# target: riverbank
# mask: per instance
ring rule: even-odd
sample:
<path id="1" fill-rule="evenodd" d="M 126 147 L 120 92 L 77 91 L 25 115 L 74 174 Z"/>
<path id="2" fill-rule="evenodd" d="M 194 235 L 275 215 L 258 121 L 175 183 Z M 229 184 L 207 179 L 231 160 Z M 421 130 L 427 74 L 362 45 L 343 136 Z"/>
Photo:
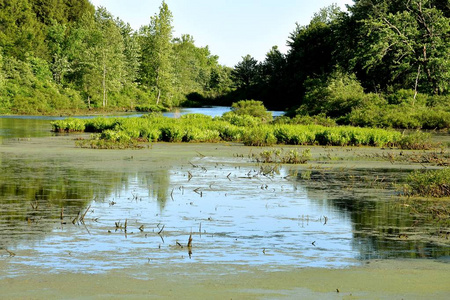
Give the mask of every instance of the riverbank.
<path id="1" fill-rule="evenodd" d="M 151 263 L 143 262 L 142 265 L 127 269 L 114 270 L 103 274 L 60 273 L 56 274 L 36 268 L 29 268 L 28 275 L 5 278 L 5 262 L 3 258 L 0 262 L 0 293 L 3 299 L 164 299 L 426 299 L 447 299 L 450 292 L 450 264 L 427 260 L 399 260 L 367 261 L 364 266 L 341 269 L 307 268 L 303 269 L 293 266 L 285 270 L 273 271 L 269 268 L 227 265 L 205 265 L 201 264 L 177 265 L 169 264 L 164 267 L 153 267 Z"/>

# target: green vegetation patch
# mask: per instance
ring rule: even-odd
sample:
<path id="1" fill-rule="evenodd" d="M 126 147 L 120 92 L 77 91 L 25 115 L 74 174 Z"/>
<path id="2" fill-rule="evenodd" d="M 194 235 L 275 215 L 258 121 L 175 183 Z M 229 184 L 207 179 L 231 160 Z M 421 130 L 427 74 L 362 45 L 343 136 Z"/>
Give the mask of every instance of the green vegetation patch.
<path id="1" fill-rule="evenodd" d="M 145 142 L 216 142 L 227 141 L 240 142 L 250 146 L 268 146 L 278 144 L 301 145 L 363 146 L 399 146 L 408 143 L 401 144 L 405 136 L 399 132 L 391 130 L 364 128 L 345 126 L 328 127 L 319 125 L 307 125 L 263 123 L 251 116 L 245 115 L 231 115 L 213 118 L 208 116 L 196 114 L 185 115 L 178 119 L 166 118 L 159 114 L 150 114 L 142 117 L 130 118 L 97 118 L 84 120 L 71 118 L 52 122 L 53 132 L 86 132 L 101 133 L 96 139 L 106 140 L 121 143 L 132 141 Z M 420 143 L 417 137 L 414 144 Z"/>
<path id="2" fill-rule="evenodd" d="M 416 171 L 411 174 L 407 177 L 407 183 L 404 188 L 404 193 L 409 196 L 437 197 L 450 197 L 450 168 L 444 168 L 446 169 L 423 171 Z"/>

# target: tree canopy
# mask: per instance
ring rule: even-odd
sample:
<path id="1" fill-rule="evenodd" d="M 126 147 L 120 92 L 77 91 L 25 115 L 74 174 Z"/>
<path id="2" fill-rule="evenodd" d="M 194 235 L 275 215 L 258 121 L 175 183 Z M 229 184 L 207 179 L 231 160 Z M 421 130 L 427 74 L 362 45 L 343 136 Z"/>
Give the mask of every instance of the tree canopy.
<path id="1" fill-rule="evenodd" d="M 284 109 L 305 104 L 310 107 L 311 84 L 319 88 L 331 80 L 337 71 L 358 81 L 366 93 L 383 93 L 388 94 L 401 89 L 413 90 L 415 94 L 420 93 L 431 95 L 448 95 L 450 90 L 450 5 L 448 1 L 428 0 L 355 0 L 353 5 L 348 6 L 348 12 L 342 12 L 335 4 L 324 8 L 315 14 L 309 24 L 304 26 L 297 24 L 287 41 L 288 50 L 286 54 L 278 53 L 276 48 L 269 51 L 264 61 L 258 62 L 246 56 L 235 66 L 233 79 L 238 90 L 234 95 L 242 95 L 240 99 L 260 99 L 270 108 Z M 250 90 L 249 85 L 250 81 L 244 82 L 244 78 L 252 78 Z"/>
<path id="2" fill-rule="evenodd" d="M 150 18 L 150 23 L 136 31 L 128 24 L 110 14 L 104 6 L 96 8 L 87 0 L 9 0 L 0 2 L 0 113 L 50 113 L 54 111 L 95 108 L 134 109 L 151 109 L 161 105 L 168 107 L 180 105 L 197 94 L 197 101 L 219 96 L 230 89 L 230 69 L 220 65 L 217 56 L 211 54 L 208 47 L 197 47 L 192 36 L 185 34 L 179 37 L 173 37 L 172 14 L 167 4 L 163 1 L 158 12 Z"/>

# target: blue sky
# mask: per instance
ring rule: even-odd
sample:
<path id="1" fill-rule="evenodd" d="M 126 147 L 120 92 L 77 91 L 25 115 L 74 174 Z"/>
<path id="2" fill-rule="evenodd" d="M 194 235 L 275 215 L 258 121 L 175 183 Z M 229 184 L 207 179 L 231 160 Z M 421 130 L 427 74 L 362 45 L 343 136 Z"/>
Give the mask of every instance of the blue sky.
<path id="1" fill-rule="evenodd" d="M 276 44 L 283 53 L 287 51 L 286 42 L 290 34 L 295 28 L 296 21 L 302 25 L 307 25 L 315 12 L 322 8 L 335 3 L 345 9 L 345 4 L 352 4 L 353 0 L 217 0 L 165 0 L 173 15 L 174 36 L 176 37 L 186 34 L 192 35 L 197 46 L 209 46 L 211 53 L 219 56 L 219 63 L 232 67 L 241 61 L 242 56 L 249 54 L 258 60 L 263 61 L 267 52 Z M 96 6 L 104 6 L 110 13 L 128 23 L 135 29 L 139 29 L 140 26 L 149 24 L 150 17 L 158 13 L 162 0 L 90 0 Z"/>

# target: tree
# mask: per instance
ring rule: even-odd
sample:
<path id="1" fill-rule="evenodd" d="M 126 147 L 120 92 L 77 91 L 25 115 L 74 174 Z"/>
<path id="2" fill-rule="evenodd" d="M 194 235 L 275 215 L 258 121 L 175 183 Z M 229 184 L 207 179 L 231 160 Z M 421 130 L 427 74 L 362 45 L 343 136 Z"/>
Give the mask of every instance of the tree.
<path id="1" fill-rule="evenodd" d="M 2 102 L 5 102 L 3 101 L 4 93 L 5 79 L 4 75 L 3 64 L 3 51 L 1 47 L 0 48 L 0 107 L 2 106 Z"/>
<path id="2" fill-rule="evenodd" d="M 23 60 L 28 52 L 32 54 L 43 58 L 47 56 L 47 51 L 45 43 L 43 24 L 38 21 L 31 5 L 28 0 L 9 0 L 7 1 L 0 1 L 0 47 L 2 47 L 6 56 L 13 56 Z"/>
<path id="3" fill-rule="evenodd" d="M 124 47 L 123 53 L 125 57 L 125 80 L 124 84 L 128 85 L 136 82 L 140 66 L 139 56 L 140 54 L 140 50 L 137 33 L 132 29 L 129 23 L 124 23 L 121 19 L 116 19 L 116 23 L 119 29 L 122 36 Z"/>
<path id="4" fill-rule="evenodd" d="M 353 66 L 366 72 L 364 74 L 358 70 L 354 70 L 365 86 L 370 82 L 373 90 L 380 86 L 385 91 L 389 85 L 395 88 L 407 88 L 431 94 L 443 94 L 448 92 L 450 77 L 450 63 L 448 59 L 450 52 L 450 22 L 449 18 L 450 6 L 447 1 L 433 0 L 422 0 L 394 1 L 380 0 L 376 1 L 356 0 L 354 6 L 350 8 L 351 14 L 349 18 L 358 24 L 357 34 L 351 34 L 356 37 L 357 42 L 346 47 L 354 49 Z"/>
<path id="5" fill-rule="evenodd" d="M 260 66 L 257 60 L 250 55 L 242 56 L 242 61 L 237 64 L 232 72 L 232 77 L 237 87 L 246 90 L 250 89 L 251 87 L 255 85 L 259 82 L 260 74 Z"/>
<path id="6" fill-rule="evenodd" d="M 94 101 L 101 100 L 101 106 L 106 107 L 108 104 L 108 92 L 117 92 L 121 90 L 124 74 L 124 48 L 122 36 L 111 15 L 103 7 L 99 7 L 94 16 L 88 14 L 83 17 L 77 29 L 73 32 L 75 45 L 73 51 L 74 75 L 78 80 L 78 84 L 82 87 L 88 98 L 88 106 L 91 102 L 91 96 Z"/>
<path id="7" fill-rule="evenodd" d="M 308 78 L 316 78 L 328 75 L 333 71 L 336 65 L 334 54 L 336 43 L 334 32 L 334 26 L 340 13 L 339 9 L 336 5 L 332 5 L 322 9 L 318 12 L 307 26 L 301 26 L 297 24 L 296 28 L 289 38 L 287 44 L 290 48 L 286 57 L 287 61 L 286 76 L 289 80 L 288 85 L 289 95 L 286 97 L 290 99 L 291 105 L 299 104 L 305 92 L 304 83 Z"/>
<path id="8" fill-rule="evenodd" d="M 287 104 L 286 101 L 286 73 L 286 56 L 280 52 L 277 46 L 273 46 L 271 50 L 267 53 L 264 61 L 261 65 L 262 75 L 260 88 L 263 92 L 263 94 L 260 98 L 268 108 L 274 108 L 285 109 Z"/>
<path id="9" fill-rule="evenodd" d="M 164 0 L 160 7 L 159 14 L 152 17 L 149 25 L 141 27 L 140 31 L 141 51 L 141 81 L 147 88 L 155 92 L 156 104 L 159 104 L 162 98 L 166 105 L 170 106 L 172 99 L 172 82 L 173 78 L 171 58 L 173 49 L 171 43 L 173 31 L 172 22 L 172 14 Z"/>
<path id="10" fill-rule="evenodd" d="M 52 62 L 51 69 L 53 74 L 53 78 L 57 84 L 62 84 L 64 80 L 64 76 L 70 71 L 70 64 L 68 58 L 68 54 L 67 50 L 68 44 L 67 35 L 68 29 L 67 25 L 58 23 L 55 20 L 52 25 L 48 27 L 47 39 L 48 43 L 49 53 L 52 58 L 51 64 Z"/>

